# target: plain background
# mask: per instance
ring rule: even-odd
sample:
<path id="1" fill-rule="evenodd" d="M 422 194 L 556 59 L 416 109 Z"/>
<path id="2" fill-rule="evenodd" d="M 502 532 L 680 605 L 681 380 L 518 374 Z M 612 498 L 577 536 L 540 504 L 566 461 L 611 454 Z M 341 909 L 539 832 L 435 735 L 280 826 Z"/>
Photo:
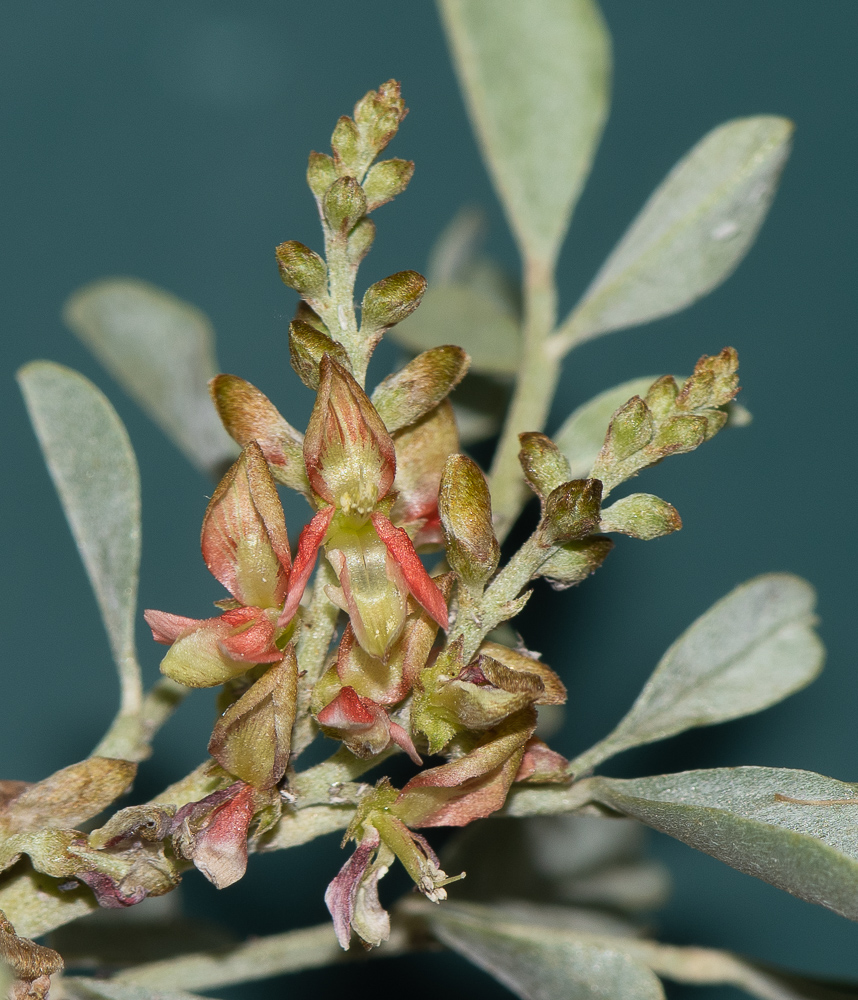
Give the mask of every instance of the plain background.
<path id="1" fill-rule="evenodd" d="M 211 490 L 63 328 L 58 313 L 71 290 L 105 274 L 136 274 L 203 307 L 218 329 L 221 366 L 258 384 L 302 427 L 312 399 L 289 368 L 286 333 L 295 298 L 278 280 L 271 249 L 286 238 L 321 244 L 304 172 L 308 149 L 325 149 L 335 119 L 369 88 L 398 77 L 411 110 L 390 154 L 415 159 L 418 169 L 408 193 L 378 213 L 379 237 L 359 279 L 359 289 L 396 269 L 423 268 L 434 236 L 462 203 L 481 204 L 491 216 L 490 251 L 513 271 L 517 260 L 468 126 L 432 3 L 224 0 L 94 4 L 35 0 L 4 9 L 0 46 L 3 295 L 0 300 L 4 469 L 2 607 L 5 648 L 0 733 L 2 777 L 34 780 L 87 754 L 114 711 L 116 694 L 107 645 L 85 577 L 37 451 L 13 378 L 17 366 L 35 357 L 51 357 L 81 370 L 105 389 L 129 427 L 143 476 L 144 544 L 141 605 L 202 617 L 220 592 L 198 557 L 199 523 Z M 564 677 L 571 691 L 565 728 L 554 744 L 573 755 L 600 738 L 625 710 L 668 644 L 716 599 L 747 578 L 769 570 L 794 570 L 817 586 L 829 665 L 817 684 L 762 716 L 703 730 L 611 763 L 609 773 L 632 775 L 697 767 L 754 764 L 805 768 L 847 780 L 858 777 L 855 725 L 858 683 L 854 664 L 856 199 L 855 5 L 847 0 L 783 0 L 779 3 L 603 0 L 615 47 L 614 109 L 560 265 L 561 306 L 568 309 L 654 186 L 674 162 L 709 129 L 728 118 L 755 113 L 785 114 L 797 121 L 796 147 L 769 219 L 739 272 L 707 299 L 675 317 L 591 342 L 570 358 L 551 419 L 555 428 L 573 407 L 607 386 L 650 372 L 688 371 L 698 356 L 731 344 L 739 350 L 744 402 L 755 423 L 643 475 L 639 485 L 674 502 L 685 520 L 682 533 L 650 544 L 622 539 L 604 568 L 581 588 L 559 595 L 544 589 L 522 620 L 524 636 Z M 813 972 L 858 978 L 858 932 L 851 924 L 653 834 L 653 846 L 676 874 L 675 900 L 655 922 L 664 940 L 726 947 Z M 344 859 L 334 837 L 311 847 L 252 860 L 247 879 L 220 895 L 193 873 L 186 880 L 186 907 L 256 934 L 325 920 L 322 890 Z M 506 992 L 456 958 L 428 957 L 299 976 L 253 987 L 252 996 L 314 996 L 327 989 L 406 990 L 409 997 L 495 997 Z M 155 759 L 143 766 L 138 792 L 149 795 L 200 761 L 211 725 L 212 699 L 203 692 L 190 699 L 157 740 Z M 159 653 L 140 627 L 140 646 L 148 677 L 156 676 Z M 295 533 L 308 516 L 302 501 L 286 500 L 287 520 Z M 376 378 L 395 356 L 382 350 Z M 739 996 L 710 989 L 706 998 Z"/>

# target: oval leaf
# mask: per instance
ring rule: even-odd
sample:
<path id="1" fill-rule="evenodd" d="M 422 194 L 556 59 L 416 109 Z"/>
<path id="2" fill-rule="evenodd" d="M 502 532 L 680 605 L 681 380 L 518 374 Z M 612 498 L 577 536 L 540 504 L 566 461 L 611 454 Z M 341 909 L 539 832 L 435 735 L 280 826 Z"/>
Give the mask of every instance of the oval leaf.
<path id="1" fill-rule="evenodd" d="M 512 374 L 518 370 L 520 354 L 520 335 L 517 321 L 496 301 L 467 285 L 439 285 L 429 289 L 424 296 L 419 309 L 387 334 L 405 348 L 416 353 L 445 344 L 454 344 L 463 349 L 471 358 L 471 370 L 497 374 Z"/>
<path id="2" fill-rule="evenodd" d="M 643 323 L 679 311 L 718 286 L 734 270 L 753 242 L 769 208 L 790 149 L 793 124 L 786 119 L 767 115 L 729 121 L 710 132 L 678 163 L 658 187 L 606 261 L 563 328 L 568 341 L 578 343 L 611 331 Z"/>
<path id="3" fill-rule="evenodd" d="M 491 907 L 449 903 L 431 910 L 424 906 L 420 908 L 435 935 L 446 945 L 503 983 L 515 996 L 528 1000 L 606 1000 L 613 997 L 628 1000 L 663 1000 L 664 992 L 658 979 L 648 968 L 623 954 L 621 946 L 613 946 L 607 938 L 596 942 L 556 924 L 560 908 L 543 908 L 551 917 L 543 924 L 533 922 L 533 907 L 525 919 L 517 919 Z"/>
<path id="4" fill-rule="evenodd" d="M 209 321 L 201 311 L 159 288 L 134 279 L 118 278 L 99 281 L 76 292 L 65 305 L 63 316 L 69 327 L 197 468 L 215 476 L 239 451 L 224 430 L 209 396 L 208 383 L 219 371 L 214 351 L 214 334 Z"/>
<path id="5" fill-rule="evenodd" d="M 660 376 L 648 376 L 630 380 L 597 395 L 573 411 L 553 437 L 554 443 L 570 463 L 571 471 L 570 478 L 581 478 L 586 477 L 601 449 L 612 417 L 615 411 L 634 396 L 644 397 L 652 383 Z"/>
<path id="6" fill-rule="evenodd" d="M 17 376 L 35 432 L 96 596 L 122 682 L 124 711 L 138 711 L 142 695 L 134 639 L 140 547 L 140 489 L 137 463 L 124 426 L 106 396 L 78 372 L 51 362 L 35 361 L 20 369 Z"/>
<path id="7" fill-rule="evenodd" d="M 753 875 L 810 902 L 820 904 L 851 920 L 858 920 L 858 786 L 804 771 L 759 767 L 742 767 L 696 771 L 630 780 L 595 778 L 590 788 L 595 800 L 711 855 L 742 872 Z"/>
<path id="8" fill-rule="evenodd" d="M 484 159 L 524 258 L 553 265 L 568 227 L 572 211 L 588 174 L 607 114 L 610 64 L 610 41 L 602 18 L 593 0 L 531 0 L 527 3 L 474 2 L 470 0 L 441 0 L 440 6 L 457 72 Z"/>
<path id="9" fill-rule="evenodd" d="M 663 739 L 693 727 L 714 724 L 757 712 L 774 704 L 808 684 L 821 671 L 825 651 L 814 629 L 815 590 L 800 578 L 785 574 L 768 574 L 739 586 L 700 617 L 668 650 L 628 714 L 608 737 L 570 765 L 580 773 L 625 749 Z"/>

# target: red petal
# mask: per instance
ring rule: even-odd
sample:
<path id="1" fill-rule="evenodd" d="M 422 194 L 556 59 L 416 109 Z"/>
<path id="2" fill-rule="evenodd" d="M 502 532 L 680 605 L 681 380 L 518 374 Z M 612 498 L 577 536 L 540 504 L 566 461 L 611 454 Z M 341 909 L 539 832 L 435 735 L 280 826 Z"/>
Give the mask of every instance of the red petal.
<path id="1" fill-rule="evenodd" d="M 151 630 L 155 641 L 163 644 L 170 645 L 183 633 L 195 627 L 201 626 L 205 620 L 198 620 L 151 609 L 144 611 L 144 618 Z"/>
<path id="2" fill-rule="evenodd" d="M 423 762 L 416 749 L 410 736 L 406 730 L 391 720 L 390 725 L 390 735 L 391 741 L 401 748 L 410 758 L 415 765 L 422 766 Z"/>
<path id="3" fill-rule="evenodd" d="M 238 782 L 226 789 L 212 794 L 199 802 L 191 804 L 194 815 L 202 815 L 214 804 L 208 824 L 193 836 L 190 855 L 195 865 L 217 888 L 224 888 L 239 880 L 245 872 L 247 863 L 247 832 L 254 813 L 254 788 L 243 782 Z"/>
<path id="4" fill-rule="evenodd" d="M 361 698 L 351 686 L 342 688 L 336 697 L 317 715 L 317 719 L 321 725 L 336 729 L 353 730 L 372 726 L 377 720 L 378 716 L 367 707 L 366 703 L 372 704 L 371 700 Z"/>
<path id="5" fill-rule="evenodd" d="M 327 907 L 332 916 L 338 941 L 343 949 L 348 950 L 351 933 L 351 921 L 354 914 L 357 893 L 375 851 L 379 847 L 380 839 L 374 828 L 369 827 L 364 838 L 358 845 L 353 854 L 327 888 L 324 899 Z"/>
<path id="6" fill-rule="evenodd" d="M 253 663 L 271 663 L 282 659 L 284 654 L 274 645 L 276 630 L 262 608 L 248 607 L 225 612 L 220 618 L 215 620 L 220 623 L 219 631 L 223 630 L 220 636 L 220 646 L 227 655 L 239 661 Z M 224 624 L 228 627 L 228 631 L 224 630 Z"/>
<path id="7" fill-rule="evenodd" d="M 514 780 L 518 782 L 530 780 L 534 782 L 549 783 L 553 782 L 562 783 L 571 781 L 571 776 L 569 770 L 569 761 L 560 754 L 552 750 L 541 740 L 533 736 L 526 745 L 524 755 Z"/>
<path id="8" fill-rule="evenodd" d="M 298 607 L 305 588 L 315 565 L 319 550 L 324 540 L 334 514 L 334 507 L 328 507 L 318 512 L 304 528 L 300 535 L 295 559 L 289 579 L 288 594 L 284 608 L 278 620 L 278 627 L 284 627 L 291 621 Z"/>
<path id="9" fill-rule="evenodd" d="M 374 512 L 370 517 L 379 537 L 401 569 L 412 595 L 439 625 L 444 629 L 448 629 L 448 615 L 446 603 L 443 595 L 426 571 L 409 537 L 403 529 L 395 527 L 389 519 L 379 512 Z"/>

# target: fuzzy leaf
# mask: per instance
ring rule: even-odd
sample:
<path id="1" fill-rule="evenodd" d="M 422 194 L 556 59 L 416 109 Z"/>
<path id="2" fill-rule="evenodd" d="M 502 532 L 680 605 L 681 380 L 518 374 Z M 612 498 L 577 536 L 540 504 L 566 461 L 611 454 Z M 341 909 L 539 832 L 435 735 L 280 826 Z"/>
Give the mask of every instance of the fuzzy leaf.
<path id="1" fill-rule="evenodd" d="M 732 273 L 752 244 L 770 206 L 790 148 L 793 125 L 786 119 L 770 115 L 731 120 L 708 133 L 669 173 L 616 246 L 565 325 L 575 343 L 677 312 L 711 291 Z"/>
<path id="2" fill-rule="evenodd" d="M 182 991 L 155 989 L 149 987 L 109 980 L 80 977 L 64 977 L 62 981 L 64 996 L 71 1000 L 207 1000 L 200 995 Z"/>
<path id="3" fill-rule="evenodd" d="M 419 309 L 392 330 L 389 336 L 407 350 L 418 352 L 451 342 L 464 349 L 470 357 L 472 370 L 491 374 L 514 374 L 518 369 L 520 354 L 520 335 L 518 323 L 514 316 L 498 302 L 479 290 L 466 285 L 444 284 L 430 287 L 423 298 Z"/>
<path id="4" fill-rule="evenodd" d="M 739 586 L 707 611 L 669 648 L 628 714 L 610 735 L 572 764 L 572 770 L 586 770 L 627 748 L 660 740 L 694 727 L 713 724 L 748 715 L 771 706 L 810 683 L 821 670 L 825 651 L 814 629 L 815 593 L 803 579 L 786 574 L 767 574 Z"/>
<path id="5" fill-rule="evenodd" d="M 593 940 L 557 925 L 557 910 L 546 909 L 554 919 L 536 923 L 522 916 L 509 915 L 499 908 L 467 904 L 448 903 L 442 907 L 420 908 L 435 935 L 446 945 L 490 974 L 523 1000 L 663 1000 L 664 993 L 659 980 L 647 967 L 623 953 L 621 938 L 614 942 L 607 938 Z"/>
<path id="6" fill-rule="evenodd" d="M 76 292 L 66 303 L 63 316 L 67 324 L 129 393 L 196 467 L 214 476 L 237 452 L 213 409 L 208 392 L 208 381 L 219 371 L 214 351 L 214 334 L 208 318 L 196 308 L 165 291 L 136 279 L 114 278 L 93 283 Z"/>
<path id="7" fill-rule="evenodd" d="M 442 0 L 440 5 L 461 86 L 486 164 L 523 256 L 552 266 L 568 227 L 572 212 L 589 171 L 607 113 L 610 63 L 610 41 L 598 8 L 589 0 L 531 0 L 527 4 Z"/>
<path id="8" fill-rule="evenodd" d="M 585 477 L 594 463 L 604 441 L 607 430 L 614 412 L 634 396 L 644 397 L 649 388 L 659 376 L 648 376 L 634 379 L 600 393 L 576 409 L 553 436 L 554 443 L 570 464 L 571 472 L 567 479 Z"/>
<path id="9" fill-rule="evenodd" d="M 41 781 L 28 787 L 0 810 L 0 828 L 7 835 L 46 827 L 75 827 L 103 810 L 128 789 L 136 774 L 136 765 L 132 762 L 110 758 L 92 757 L 60 770 Z"/>
<path id="10" fill-rule="evenodd" d="M 140 552 L 140 491 L 138 465 L 124 426 L 107 398 L 81 374 L 53 362 L 35 361 L 20 369 L 17 377 L 42 451 L 98 602 L 123 689 L 122 709 L 137 710 L 141 693 L 134 637 Z"/>
<path id="11" fill-rule="evenodd" d="M 858 920 L 858 786 L 805 771 L 760 767 L 742 767 L 705 770 L 628 780 L 593 778 L 592 795 L 597 801 L 672 836 L 742 871 L 772 884 L 810 902 L 820 904 L 849 919 Z"/>
<path id="12" fill-rule="evenodd" d="M 85 887 L 67 892 L 59 891 L 57 880 L 26 867 L 18 873 L 7 873 L 0 884 L 0 908 L 13 923 L 20 935 L 34 938 L 90 913 L 98 908 L 94 896 Z"/>

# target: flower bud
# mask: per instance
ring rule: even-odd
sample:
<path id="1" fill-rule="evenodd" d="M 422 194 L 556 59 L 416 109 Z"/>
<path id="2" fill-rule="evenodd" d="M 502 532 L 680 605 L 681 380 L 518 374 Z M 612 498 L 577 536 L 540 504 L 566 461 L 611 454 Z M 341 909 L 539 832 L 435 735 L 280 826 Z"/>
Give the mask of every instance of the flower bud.
<path id="1" fill-rule="evenodd" d="M 363 190 L 356 180 L 348 175 L 340 178 L 326 191 L 323 200 L 323 208 L 325 219 L 332 230 L 346 236 L 366 213 L 366 199 Z"/>
<path id="2" fill-rule="evenodd" d="M 461 348 L 447 345 L 434 348 L 417 356 L 403 368 L 383 380 L 376 388 L 372 396 L 372 402 L 388 429 L 392 433 L 413 423 L 438 405 L 464 377 L 470 364 L 470 358 Z"/>
<path id="3" fill-rule="evenodd" d="M 529 432 L 518 435 L 521 445 L 519 458 L 526 480 L 537 495 L 543 500 L 557 487 L 570 480 L 571 472 L 569 461 L 546 435 L 534 432 Z"/>
<path id="4" fill-rule="evenodd" d="M 396 133 L 400 123 L 404 118 L 408 111 L 401 96 L 400 84 L 394 80 L 390 80 L 380 86 L 377 91 L 369 91 L 354 107 L 354 119 L 363 141 L 370 151 L 372 159 L 384 149 Z"/>
<path id="5" fill-rule="evenodd" d="M 639 539 L 648 540 L 668 534 L 681 529 L 682 523 L 679 513 L 671 504 L 653 495 L 638 493 L 621 499 L 602 511 L 600 530 L 606 532 L 619 532 Z"/>
<path id="6" fill-rule="evenodd" d="M 281 279 L 287 286 L 302 294 L 315 299 L 327 293 L 327 281 L 328 277 L 326 264 L 320 256 L 298 241 L 287 241 L 277 247 L 275 252 Z"/>
<path id="7" fill-rule="evenodd" d="M 419 305 L 426 288 L 426 279 L 416 271 L 402 271 L 383 279 L 370 287 L 365 293 L 362 304 L 361 332 L 366 336 L 376 335 L 400 322 L 413 312 Z"/>
<path id="8" fill-rule="evenodd" d="M 400 159 L 391 159 L 375 164 L 369 171 L 363 183 L 363 187 L 367 198 L 367 212 L 371 212 L 382 205 L 390 201 L 405 190 L 413 175 L 414 169 L 414 162 Z"/>
<path id="9" fill-rule="evenodd" d="M 451 567 L 468 587 L 479 588 L 485 584 L 497 567 L 500 556 L 500 549 L 492 527 L 491 497 L 486 479 L 476 463 L 462 454 L 451 455 L 445 465 L 439 493 L 438 506 L 446 543 L 448 561 Z"/>
<path id="10" fill-rule="evenodd" d="M 547 547 L 580 539 L 591 533 L 599 525 L 602 484 L 597 478 L 584 480 L 573 480 L 554 489 L 545 500 L 542 520 L 539 529 L 540 544 Z"/>
<path id="11" fill-rule="evenodd" d="M 292 367 L 306 385 L 313 390 L 318 390 L 320 382 L 319 366 L 324 355 L 328 355 L 339 363 L 345 370 L 350 370 L 351 366 L 348 354 L 342 346 L 331 338 L 308 324 L 296 319 L 290 325 L 289 348 Z"/>
<path id="12" fill-rule="evenodd" d="M 645 401 L 655 420 L 662 421 L 674 411 L 678 392 L 678 387 L 673 376 L 667 375 L 656 380 L 648 390 Z"/>
<path id="13" fill-rule="evenodd" d="M 647 449 L 650 456 L 648 465 L 669 455 L 685 453 L 696 449 L 706 438 L 709 425 L 706 416 L 689 414 L 674 417 L 664 423 L 653 438 Z M 723 414 L 722 425 L 727 415 Z"/>
<path id="14" fill-rule="evenodd" d="M 339 177 L 333 160 L 330 155 L 315 152 L 310 152 L 307 173 L 307 183 L 316 199 L 320 204 L 328 189 Z"/>
<path id="15" fill-rule="evenodd" d="M 347 116 L 341 116 L 338 120 L 331 138 L 334 165 L 339 176 L 349 175 L 356 178 L 361 172 L 361 138 L 355 121 Z"/>
<path id="16" fill-rule="evenodd" d="M 272 476 L 279 482 L 306 495 L 310 491 L 303 459 L 303 435 L 289 424 L 265 395 L 250 383 L 235 375 L 217 375 L 209 384 L 212 399 L 225 428 L 237 443 L 245 449 L 253 440 L 258 444 L 267 462 Z"/>
<path id="17" fill-rule="evenodd" d="M 374 222 L 364 216 L 349 233 L 347 239 L 347 258 L 354 269 L 360 264 L 371 248 L 376 235 L 376 227 Z"/>
<path id="18" fill-rule="evenodd" d="M 226 771 L 257 788 L 266 789 L 274 787 L 282 778 L 289 760 L 292 727 L 295 719 L 298 672 L 293 647 L 289 644 L 283 661 L 270 667 L 217 721 L 208 748 L 210 753 Z"/>
<path id="19" fill-rule="evenodd" d="M 554 549 L 549 558 L 539 569 L 538 575 L 545 578 L 554 590 L 563 590 L 580 583 L 599 568 L 613 547 L 613 542 L 608 538 L 601 536 L 592 536 L 580 541 L 574 541 Z"/>

